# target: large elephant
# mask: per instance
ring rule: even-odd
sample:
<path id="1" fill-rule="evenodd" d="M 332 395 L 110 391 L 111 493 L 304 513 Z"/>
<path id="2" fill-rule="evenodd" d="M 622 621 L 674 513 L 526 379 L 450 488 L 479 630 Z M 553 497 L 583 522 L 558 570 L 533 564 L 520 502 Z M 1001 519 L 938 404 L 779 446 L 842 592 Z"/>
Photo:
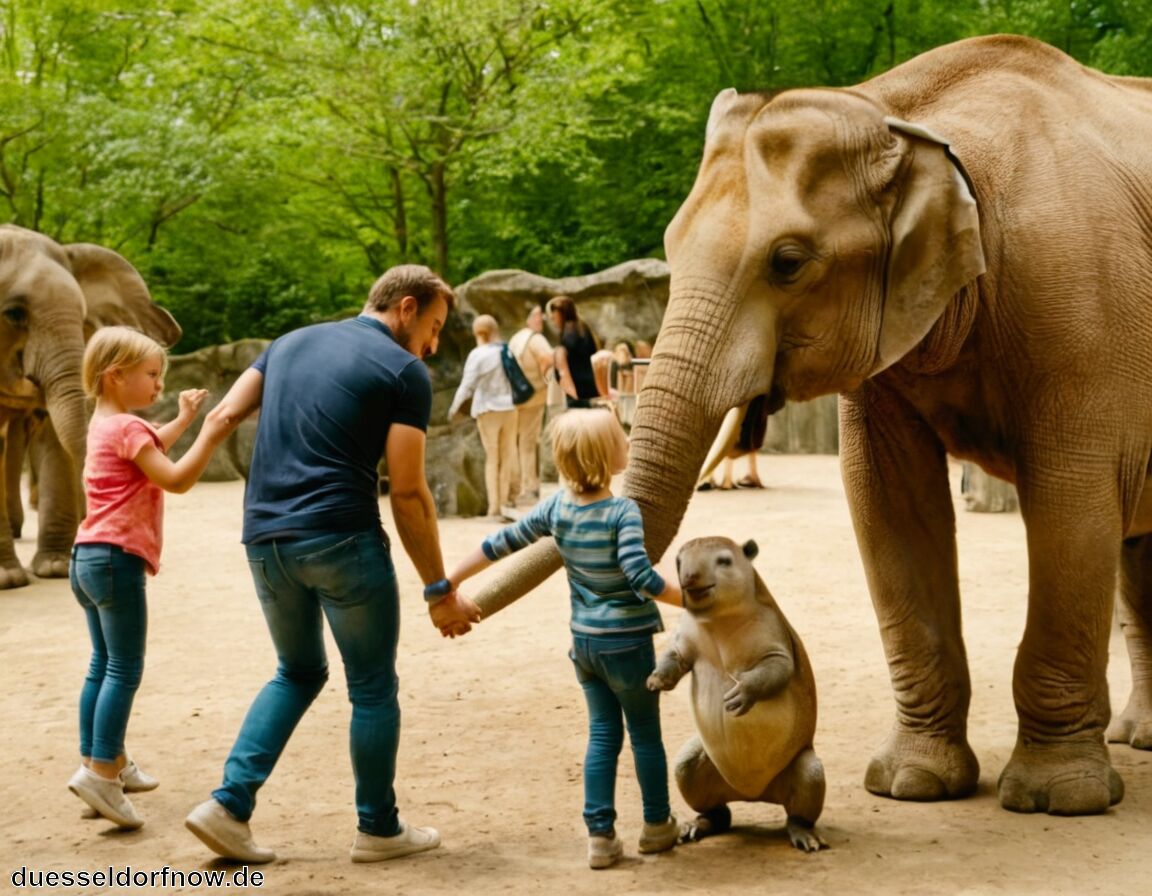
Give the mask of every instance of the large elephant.
<path id="1" fill-rule="evenodd" d="M 713 103 L 698 180 L 665 233 L 671 273 L 670 300 L 634 420 L 626 490 L 643 508 L 651 555 L 663 554 L 680 523 L 704 456 L 726 411 L 767 393 L 769 406 L 841 392 L 841 469 L 895 691 L 896 722 L 865 773 L 867 789 L 903 800 L 964 797 L 976 788 L 979 767 L 966 733 L 971 687 L 962 637 L 954 517 L 945 457 L 949 452 L 1017 485 L 1027 535 L 1030 575 L 1027 622 L 1013 674 L 1019 736 L 997 786 L 1003 807 L 1022 812 L 1097 814 L 1122 799 L 1123 783 L 1111 765 L 1104 737 L 1152 749 L 1152 489 L 1147 488 L 1152 440 L 1152 81 L 1092 72 L 1049 46 L 1023 37 L 995 36 L 945 45 L 854 88 L 789 90 L 774 95 L 722 92 Z M 1105 672 L 1118 569 L 1122 617 L 1133 669 L 1133 697 L 1112 726 Z M 545 547 L 480 598 L 495 609 L 552 568 Z"/>
<path id="2" fill-rule="evenodd" d="M 80 474 L 85 453 L 88 407 L 81 383 L 81 362 L 86 338 L 99 327 L 114 324 L 134 325 L 167 346 L 176 343 L 182 331 L 168 312 L 153 303 L 142 278 L 129 262 L 113 251 L 92 244 L 58 244 L 44 235 L 13 225 L 0 225 L 0 430 L 4 472 L 0 484 L 0 589 L 26 585 L 29 580 L 14 551 L 13 536 L 19 537 L 22 520 L 19 485 L 25 453 L 31 461 L 38 494 L 38 543 L 31 570 L 40 577 L 67 576 L 69 553 L 83 508 Z"/>

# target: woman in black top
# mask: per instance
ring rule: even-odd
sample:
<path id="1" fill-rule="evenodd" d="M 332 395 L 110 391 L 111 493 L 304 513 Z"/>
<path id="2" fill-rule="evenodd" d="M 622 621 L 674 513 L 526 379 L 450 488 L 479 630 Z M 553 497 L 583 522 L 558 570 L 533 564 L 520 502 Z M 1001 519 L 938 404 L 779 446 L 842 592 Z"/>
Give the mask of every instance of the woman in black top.
<path id="1" fill-rule="evenodd" d="M 579 319 L 574 302 L 570 297 L 562 295 L 551 299 L 546 306 L 552 325 L 560 335 L 559 344 L 555 351 L 555 366 L 561 387 L 565 393 L 567 408 L 588 408 L 592 399 L 599 397 L 592 366 L 592 356 L 598 349 L 597 340 L 588 327 Z"/>

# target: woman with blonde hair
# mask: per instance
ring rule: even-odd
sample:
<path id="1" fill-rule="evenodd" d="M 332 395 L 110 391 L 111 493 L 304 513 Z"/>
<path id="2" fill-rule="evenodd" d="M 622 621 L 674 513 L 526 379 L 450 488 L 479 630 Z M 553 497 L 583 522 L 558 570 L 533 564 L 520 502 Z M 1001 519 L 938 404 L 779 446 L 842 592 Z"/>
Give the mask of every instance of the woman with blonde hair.
<path id="1" fill-rule="evenodd" d="M 487 515 L 493 519 L 510 520 L 517 516 L 514 508 L 519 482 L 517 440 L 517 412 L 514 404 L 511 386 L 503 367 L 502 354 L 503 348 L 498 323 L 493 316 L 485 314 L 476 317 L 472 328 L 477 345 L 467 356 L 461 381 L 449 410 L 449 419 L 453 418 L 467 400 L 471 399 L 471 415 L 476 421 L 485 454 L 485 482 L 487 497 Z"/>

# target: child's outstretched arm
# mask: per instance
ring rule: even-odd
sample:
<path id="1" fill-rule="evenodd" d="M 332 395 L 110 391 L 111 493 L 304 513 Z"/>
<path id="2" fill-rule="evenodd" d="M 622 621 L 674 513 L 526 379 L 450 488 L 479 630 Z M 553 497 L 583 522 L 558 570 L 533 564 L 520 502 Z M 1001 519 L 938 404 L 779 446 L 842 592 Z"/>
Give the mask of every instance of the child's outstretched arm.
<path id="1" fill-rule="evenodd" d="M 683 598 L 682 591 L 678 583 L 674 578 L 666 577 L 664 590 L 660 594 L 652 596 L 654 600 L 670 605 L 679 607 L 683 607 Z"/>
<path id="2" fill-rule="evenodd" d="M 170 492 L 183 493 L 190 489 L 203 473 L 215 449 L 234 427 L 218 405 L 208 414 L 194 443 L 178 461 L 172 461 L 166 454 L 153 444 L 146 444 L 133 459 L 137 465 L 153 483 Z"/>
<path id="3" fill-rule="evenodd" d="M 457 565 L 447 577 L 454 587 L 458 588 L 464 581 L 496 562 L 486 556 L 481 546 L 478 546 L 462 560 Z"/>
<path id="4" fill-rule="evenodd" d="M 190 389 L 180 391 L 178 398 L 178 412 L 177 417 L 168 423 L 160 427 L 157 431 L 165 450 L 169 450 L 186 430 L 196 417 L 208 393 L 206 389 Z"/>

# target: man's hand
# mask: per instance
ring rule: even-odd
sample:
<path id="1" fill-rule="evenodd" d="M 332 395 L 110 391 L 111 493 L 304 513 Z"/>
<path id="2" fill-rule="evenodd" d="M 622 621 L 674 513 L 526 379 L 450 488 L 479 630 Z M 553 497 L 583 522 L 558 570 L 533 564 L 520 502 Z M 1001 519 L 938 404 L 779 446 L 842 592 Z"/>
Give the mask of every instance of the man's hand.
<path id="1" fill-rule="evenodd" d="M 434 603 L 429 604 L 429 612 L 432 622 L 444 637 L 454 638 L 458 635 L 463 635 L 471 630 L 471 624 L 480 622 L 482 615 L 475 603 L 457 591 L 452 592 Z"/>

